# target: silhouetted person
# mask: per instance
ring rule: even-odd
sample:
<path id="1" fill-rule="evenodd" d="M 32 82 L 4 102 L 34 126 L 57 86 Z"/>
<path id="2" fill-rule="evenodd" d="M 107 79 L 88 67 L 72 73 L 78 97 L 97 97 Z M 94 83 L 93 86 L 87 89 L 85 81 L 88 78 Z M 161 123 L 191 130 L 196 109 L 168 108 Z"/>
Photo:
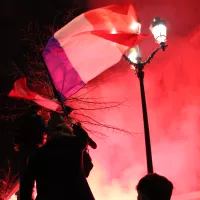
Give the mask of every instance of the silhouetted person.
<path id="1" fill-rule="evenodd" d="M 19 169 L 20 181 L 21 183 L 21 178 L 24 173 L 27 163 L 27 159 L 35 150 L 37 148 L 43 143 L 43 137 L 47 131 L 44 120 L 39 116 L 35 114 L 35 111 L 29 111 L 23 115 L 16 120 L 15 123 L 15 128 L 13 137 L 14 149 L 14 150 L 18 152 L 17 154 L 19 161 Z"/>
<path id="2" fill-rule="evenodd" d="M 63 115 L 60 114 L 55 112 L 51 112 L 51 117 L 48 123 L 48 133 L 50 140 L 53 138 L 57 137 L 64 132 L 64 134 L 68 133 L 71 135 L 76 135 L 81 137 L 85 135 L 87 138 L 87 133 L 82 129 L 80 125 L 78 126 L 74 126 L 74 131 L 72 131 L 65 125 L 65 121 L 64 120 Z M 84 148 L 83 153 L 83 164 L 85 177 L 88 177 L 93 167 L 92 159 L 91 158 L 89 154 L 88 148 Z M 96 147 L 96 143 L 92 145 L 93 147 L 91 148 L 95 148 Z M 70 107 L 68 107 L 68 112 L 70 112 Z M 61 133 L 58 133 L 59 132 Z"/>
<path id="3" fill-rule="evenodd" d="M 59 126 L 56 130 L 59 134 L 54 134 L 47 143 L 43 146 L 37 149 L 35 153 L 31 156 L 30 156 L 26 170 L 21 178 L 20 193 L 20 200 L 31 200 L 33 186 L 36 179 L 37 195 L 36 200 L 55 200 L 59 199 L 66 200 L 94 200 L 92 193 L 85 177 L 84 169 L 83 164 L 83 152 L 87 145 L 87 133 L 79 126 L 75 125 L 73 128 L 73 132 L 81 132 L 78 137 L 71 134 L 70 130 L 65 126 Z"/>
<path id="4" fill-rule="evenodd" d="M 155 173 L 153 173 L 145 176 L 141 179 L 140 180 L 136 188 L 138 193 L 138 200 L 170 200 L 171 198 L 172 193 L 173 189 L 173 184 L 166 178 Z"/>

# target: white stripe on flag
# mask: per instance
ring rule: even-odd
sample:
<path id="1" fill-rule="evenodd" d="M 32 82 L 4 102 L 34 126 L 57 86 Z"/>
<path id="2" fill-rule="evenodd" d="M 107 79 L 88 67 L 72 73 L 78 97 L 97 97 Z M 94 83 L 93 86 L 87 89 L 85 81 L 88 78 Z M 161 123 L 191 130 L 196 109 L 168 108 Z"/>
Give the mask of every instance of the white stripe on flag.
<path id="1" fill-rule="evenodd" d="M 97 36 L 90 34 L 83 34 L 85 35 L 80 35 L 76 37 L 76 36 L 69 39 L 65 43 L 63 46 L 63 49 L 65 52 L 72 65 L 79 74 L 82 80 L 86 83 L 107 69 L 108 67 L 113 65 L 113 63 L 116 63 L 120 61 L 122 55 L 120 51 L 116 46 L 115 43 Z"/>

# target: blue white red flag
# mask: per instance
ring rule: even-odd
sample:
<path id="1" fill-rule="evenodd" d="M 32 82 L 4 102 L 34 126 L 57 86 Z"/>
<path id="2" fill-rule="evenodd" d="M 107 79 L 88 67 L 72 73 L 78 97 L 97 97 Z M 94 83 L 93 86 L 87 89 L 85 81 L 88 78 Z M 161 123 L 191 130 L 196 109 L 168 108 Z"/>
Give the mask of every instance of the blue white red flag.
<path id="1" fill-rule="evenodd" d="M 146 35 L 138 34 L 140 26 L 137 20 L 136 13 L 132 5 L 130 4 L 124 4 L 120 5 L 116 5 L 95 9 L 82 14 L 56 32 L 48 42 L 43 52 L 43 57 L 52 79 L 53 83 L 63 99 L 64 100 L 72 95 L 87 84 L 91 80 L 120 61 L 122 56 L 126 50 L 136 45 L 142 39 L 146 37 Z"/>

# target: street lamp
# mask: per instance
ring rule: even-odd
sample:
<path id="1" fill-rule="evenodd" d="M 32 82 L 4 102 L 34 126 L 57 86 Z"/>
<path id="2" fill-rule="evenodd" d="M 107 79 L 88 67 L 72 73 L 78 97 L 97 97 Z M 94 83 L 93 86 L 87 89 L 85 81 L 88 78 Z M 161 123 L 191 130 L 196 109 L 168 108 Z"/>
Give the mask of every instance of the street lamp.
<path id="1" fill-rule="evenodd" d="M 146 61 L 142 62 L 141 52 L 140 54 L 139 46 L 137 46 L 128 50 L 126 54 L 123 55 L 125 59 L 130 65 L 132 69 L 134 69 L 135 73 L 136 73 L 140 83 L 140 87 L 141 97 L 143 116 L 144 125 L 145 143 L 146 149 L 147 169 L 148 173 L 153 173 L 153 166 L 151 148 L 148 119 L 147 111 L 145 94 L 144 85 L 144 70 L 143 72 L 144 67 L 148 62 L 149 64 L 151 60 L 157 52 L 161 49 L 163 50 L 161 51 L 165 51 L 167 44 L 165 44 L 166 40 L 166 38 L 167 30 L 165 21 L 160 19 L 161 18 L 155 17 L 157 18 L 154 18 L 152 23 L 150 27 L 150 29 L 156 41 L 156 42 L 160 44 L 160 47 L 159 47 L 153 51 L 151 55 L 148 57 Z"/>
<path id="2" fill-rule="evenodd" d="M 160 19 L 159 17 L 155 17 L 153 20 L 153 21 L 150 28 L 155 39 L 156 39 L 157 43 L 165 42 L 166 40 L 166 34 L 167 32 L 166 23 L 165 21 Z"/>

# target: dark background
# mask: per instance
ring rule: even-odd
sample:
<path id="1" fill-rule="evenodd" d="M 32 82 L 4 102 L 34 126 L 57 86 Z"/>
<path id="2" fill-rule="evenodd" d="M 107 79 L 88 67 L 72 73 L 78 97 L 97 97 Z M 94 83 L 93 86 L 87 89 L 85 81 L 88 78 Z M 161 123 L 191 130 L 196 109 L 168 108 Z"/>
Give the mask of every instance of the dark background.
<path id="1" fill-rule="evenodd" d="M 31 52 L 31 50 L 27 48 L 22 40 L 24 36 L 23 30 L 27 30 L 30 23 L 37 23 L 41 26 L 46 25 L 51 25 L 55 16 L 59 12 L 64 12 L 68 9 L 77 9 L 74 17 L 79 14 L 86 10 L 86 0 L 76 1 L 72 1 L 68 0 L 64 1 L 58 0 L 54 1 L 38 0 L 23 1 L 11 0 L 2 0 L 1 3 L 1 10 L 0 14 L 1 24 L 1 43 L 0 52 L 1 56 L 0 63 L 0 116 L 4 116 L 9 115 L 6 108 L 9 99 L 5 97 L 8 93 L 12 87 L 14 81 L 14 77 L 12 75 L 13 70 L 15 70 L 11 62 L 15 63 L 19 67 L 21 71 L 26 71 L 26 61 L 24 55 L 27 51 Z M 7 159 L 11 160 L 11 164 L 13 175 L 18 169 L 18 164 L 17 153 L 13 151 L 12 137 L 14 128 L 14 124 L 12 120 L 0 119 L 0 169 L 5 168 L 3 169 L 7 170 Z M 0 179 L 2 178 L 3 174 L 0 173 Z M 15 100 L 10 100 L 15 104 Z"/>

